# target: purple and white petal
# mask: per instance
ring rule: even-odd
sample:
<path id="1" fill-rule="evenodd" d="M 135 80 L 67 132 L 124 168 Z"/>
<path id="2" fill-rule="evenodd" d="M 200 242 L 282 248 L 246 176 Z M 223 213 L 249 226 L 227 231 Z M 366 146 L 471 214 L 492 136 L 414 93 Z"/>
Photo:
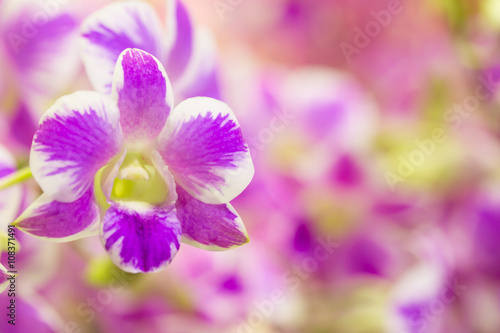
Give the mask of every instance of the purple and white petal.
<path id="1" fill-rule="evenodd" d="M 61 202 L 53 200 L 50 196 L 43 194 L 32 204 L 21 215 L 15 222 L 15 227 L 34 236 L 59 242 L 65 242 L 99 234 L 99 228 L 100 216 L 99 209 L 94 200 L 92 187 L 78 199 L 70 203 Z"/>
<path id="2" fill-rule="evenodd" d="M 89 16 L 84 22 L 81 29 L 80 50 L 87 74 L 95 89 L 100 92 L 107 94 L 111 93 L 113 74 L 118 57 L 126 48 L 137 48 L 161 58 L 164 53 L 162 39 L 162 30 L 160 22 L 153 8 L 145 2 L 130 1 L 111 4 Z"/>
<path id="3" fill-rule="evenodd" d="M 183 100 L 188 98 L 200 96 L 209 97 L 217 99 L 221 99 L 221 95 L 218 77 L 218 68 L 216 42 L 212 33 L 208 29 L 200 28 L 196 32 L 193 54 L 182 76 L 175 82 L 176 92 L 175 100 Z"/>
<path id="4" fill-rule="evenodd" d="M 249 242 L 248 235 L 244 225 L 240 217 L 234 209 L 229 203 L 214 205 L 204 203 L 194 198 L 179 186 L 177 189 L 178 199 L 176 203 L 177 215 L 182 227 L 183 242 L 202 249 L 211 250 L 225 250 L 234 248 L 240 246 Z"/>
<path id="5" fill-rule="evenodd" d="M 164 126 L 173 104 L 173 97 L 171 85 L 162 65 L 153 55 L 138 49 L 127 49 L 120 54 L 117 62 L 113 79 L 112 98 L 117 102 L 120 113 L 120 122 L 126 141 L 130 144 L 147 143 L 158 136 Z"/>
<path id="6" fill-rule="evenodd" d="M 132 273 L 159 271 L 169 264 L 178 251 L 181 239 L 181 227 L 176 215 L 175 207 L 163 208 L 157 208 L 141 203 L 135 202 L 125 204 L 116 202 L 107 212 L 103 221 L 101 239 L 106 250 L 115 264 L 125 271 Z"/>
<path id="7" fill-rule="evenodd" d="M 165 129 L 159 137 L 159 151 L 163 159 L 168 166 L 176 181 L 180 185 L 193 197 L 203 202 L 211 204 L 226 203 L 238 196 L 249 185 L 254 173 L 254 168 L 247 144 L 244 139 L 239 125 L 231 109 L 224 103 L 214 99 L 203 97 L 195 97 L 178 104 L 169 117 Z"/>
<path id="8" fill-rule="evenodd" d="M 34 137 L 30 157 L 30 166 L 34 177 L 44 192 L 55 200 L 63 202 L 72 202 L 82 196 L 93 182 L 96 172 L 115 156 L 119 153 L 122 147 L 122 134 L 119 125 L 119 112 L 114 103 L 107 97 L 98 93 L 81 91 L 60 98 L 46 113 L 40 121 L 40 126 Z"/>
<path id="9" fill-rule="evenodd" d="M 9 284 L 9 280 L 8 279 L 10 276 L 10 274 L 8 274 L 6 269 L 5 268 L 1 263 L 0 265 L 0 294 L 6 289 Z"/>
<path id="10" fill-rule="evenodd" d="M 194 36 L 193 28 L 189 14 L 186 8 L 182 2 L 178 0 L 169 0 L 167 8 L 167 32 L 169 37 L 168 44 L 168 55 L 166 64 L 166 68 L 172 81 L 175 81 L 182 76 L 192 56 Z"/>
<path id="11" fill-rule="evenodd" d="M 25 103 L 29 105 L 38 121 L 40 106 L 47 103 L 60 94 L 75 77 L 79 69 L 79 58 L 77 50 L 77 42 L 79 22 L 75 16 L 64 8 L 60 8 L 56 11 L 48 8 L 49 12 L 42 10 L 38 3 L 33 1 L 6 1 L 0 10 L 0 28 L 8 62 L 3 66 L 9 76 L 10 83 L 16 85 L 21 92 Z"/>

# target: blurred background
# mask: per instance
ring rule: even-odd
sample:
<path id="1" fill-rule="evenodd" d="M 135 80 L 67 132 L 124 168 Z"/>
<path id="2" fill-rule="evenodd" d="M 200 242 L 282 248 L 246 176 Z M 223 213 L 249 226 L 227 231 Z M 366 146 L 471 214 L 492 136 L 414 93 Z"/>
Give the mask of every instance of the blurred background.
<path id="1" fill-rule="evenodd" d="M 194 23 L 216 47 L 214 83 L 222 100 L 233 108 L 251 149 L 256 171 L 252 184 L 232 203 L 241 216 L 249 232 L 251 243 L 229 252 L 208 252 L 184 244 L 172 264 L 160 273 L 131 275 L 122 272 L 111 263 L 97 236 L 63 244 L 43 241 L 18 231 L 17 326 L 8 325 L 5 314 L 1 313 L 0 332 L 197 333 L 223 332 L 250 333 L 381 333 L 499 333 L 500 329 L 500 29 L 500 0 L 183 0 Z M 84 0 L 0 0 L 0 150 L 18 169 L 27 166 L 31 141 L 40 117 L 57 98 L 78 90 L 92 90 L 78 51 L 79 26 L 86 17 L 112 1 Z M 34 180 L 0 192 L 0 222 L 5 232 L 9 223 L 41 193 Z M 166 27 L 167 1 L 149 1 Z M 0 298 L 3 313 L 9 300 L 5 291 Z"/>

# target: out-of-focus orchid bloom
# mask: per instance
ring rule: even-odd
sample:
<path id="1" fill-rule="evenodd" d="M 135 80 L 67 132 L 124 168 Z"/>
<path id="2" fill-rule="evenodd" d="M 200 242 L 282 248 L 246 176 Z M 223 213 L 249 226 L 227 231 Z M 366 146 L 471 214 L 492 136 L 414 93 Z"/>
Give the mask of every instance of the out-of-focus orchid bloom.
<path id="1" fill-rule="evenodd" d="M 390 312 L 388 318 L 389 332 L 399 332 L 403 331 L 412 333 L 423 332 L 441 332 L 440 326 L 443 321 L 443 313 L 464 291 L 466 287 L 453 274 L 453 259 L 450 255 L 450 245 L 445 237 L 438 232 L 431 234 L 423 234 L 413 238 L 410 243 L 406 245 L 406 250 L 417 258 L 415 264 L 406 269 L 392 288 L 390 298 Z"/>
<path id="2" fill-rule="evenodd" d="M 0 236 L 7 233 L 7 225 L 15 220 L 20 211 L 22 200 L 22 186 L 12 186 L 2 190 L 0 190 Z M 16 162 L 14 158 L 7 149 L 0 145 L 0 180 L 4 180 L 16 170 Z"/>
<path id="3" fill-rule="evenodd" d="M 215 256 L 195 250 L 183 251 L 180 255 L 185 259 L 174 262 L 169 270 L 173 277 L 186 293 L 186 298 L 190 300 L 194 311 L 208 320 L 225 325 L 233 325 L 246 318 L 248 314 L 255 310 L 255 304 L 271 297 L 274 290 L 285 289 L 279 264 L 271 258 L 265 256 L 266 247 L 261 244 L 251 244 L 254 245 Z M 161 278 L 157 283 L 159 287 L 162 283 Z"/>
<path id="4" fill-rule="evenodd" d="M 261 96 L 263 112 L 255 129 L 250 129 L 257 135 L 249 139 L 251 148 L 255 151 L 283 173 L 287 173 L 298 179 L 320 179 L 326 177 L 326 174 L 345 152 L 364 152 L 371 146 L 377 127 L 376 105 L 371 97 L 355 79 L 343 72 L 319 66 L 311 66 L 284 73 L 263 73 L 261 80 Z M 251 104 L 248 116 L 255 119 L 255 107 Z"/>
<path id="5" fill-rule="evenodd" d="M 145 2 L 119 2 L 109 5 L 93 14 L 84 21 L 81 30 L 80 48 L 85 67 L 90 80 L 96 90 L 105 94 L 111 93 L 114 66 L 121 52 L 127 48 L 137 48 L 145 51 L 155 56 L 164 66 L 175 89 L 175 100 L 182 100 L 189 97 L 202 96 L 219 98 L 219 93 L 216 75 L 215 43 L 208 31 L 192 26 L 189 14 L 181 1 L 177 0 L 169 0 L 168 4 L 166 37 L 159 19 L 153 8 Z"/>
<path id="6" fill-rule="evenodd" d="M 33 135 L 41 115 L 52 102 L 55 97 L 59 96 L 75 77 L 80 67 L 77 48 L 78 36 L 78 16 L 71 12 L 67 6 L 61 5 L 57 2 L 42 2 L 34 0 L 7 0 L 0 3 L 0 58 L 3 64 L 0 73 L 5 79 L 0 88 L 0 107 L 12 125 L 9 129 L 12 137 L 22 147 L 29 147 Z"/>
<path id="7" fill-rule="evenodd" d="M 38 190 L 34 186 L 15 184 L 15 182 L 21 180 L 17 177 L 16 168 L 16 161 L 9 151 L 0 145 L 0 186 L 5 185 L 9 187 L 0 190 L 0 255 L 3 251 L 2 260 L 6 264 L 8 252 L 15 248 L 15 270 L 20 274 L 16 279 L 22 281 L 24 291 L 32 289 L 45 283 L 49 277 L 55 274 L 54 266 L 58 259 L 58 254 L 55 250 L 54 245 L 28 236 L 19 232 L 8 232 L 8 226 L 39 194 Z M 14 240 L 11 238 L 14 233 Z"/>
<path id="8" fill-rule="evenodd" d="M 5 320 L 0 321 L 0 332 L 19 333 L 29 332 L 38 333 L 53 333 L 62 332 L 65 328 L 62 319 L 52 306 L 47 303 L 43 298 L 38 295 L 21 295 L 16 292 L 15 303 L 15 308 L 16 316 L 14 320 L 14 324 L 8 322 L 12 320 L 9 316 L 5 316 Z M 10 300 L 15 298 L 10 298 L 6 292 L 0 295 L 0 305 L 5 308 L 10 305 Z M 29 317 L 29 320 L 24 319 Z"/>
<path id="9" fill-rule="evenodd" d="M 153 272 L 165 267 L 178 251 L 182 235 L 187 243 L 210 250 L 231 248 L 248 242 L 246 231 L 240 218 L 229 202 L 242 192 L 252 179 L 254 170 L 249 151 L 232 110 L 225 103 L 206 97 L 197 97 L 186 100 L 174 108 L 171 86 L 163 67 L 155 57 L 142 50 L 128 49 L 120 54 L 114 75 L 111 98 L 96 92 L 78 92 L 61 98 L 44 114 L 34 138 L 30 158 L 31 169 L 44 194 L 27 209 L 16 222 L 17 227 L 35 236 L 62 241 L 68 241 L 95 234 L 100 228 L 103 244 L 114 262 L 126 272 Z"/>
<path id="10" fill-rule="evenodd" d="M 225 328 L 218 324 L 196 313 L 185 311 L 180 311 L 172 307 L 159 297 L 157 290 L 156 295 L 152 295 L 146 299 L 141 301 L 133 300 L 128 300 L 121 297 L 115 300 L 100 313 L 97 321 L 97 326 L 101 332 L 139 332 L 164 333 L 166 330 L 178 333 L 187 333 L 196 332 L 211 333 L 226 332 Z"/>

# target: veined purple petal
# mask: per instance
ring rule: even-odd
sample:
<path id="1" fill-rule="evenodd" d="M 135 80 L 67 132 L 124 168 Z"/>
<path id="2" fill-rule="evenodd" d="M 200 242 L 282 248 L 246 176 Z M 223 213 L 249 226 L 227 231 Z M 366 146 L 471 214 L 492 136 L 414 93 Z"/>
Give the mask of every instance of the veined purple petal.
<path id="1" fill-rule="evenodd" d="M 119 124 L 119 113 L 114 103 L 105 96 L 94 92 L 86 92 L 80 91 L 61 98 L 48 110 L 40 122 L 40 126 L 34 137 L 30 157 L 30 165 L 34 177 L 44 192 L 55 200 L 63 202 L 72 202 L 82 196 L 93 182 L 96 172 L 105 165 L 122 149 L 122 136 Z"/>
<path id="2" fill-rule="evenodd" d="M 111 93 L 113 74 L 118 57 L 126 48 L 137 48 L 145 51 L 157 57 L 161 57 L 163 53 L 161 27 L 160 22 L 153 8 L 145 2 L 129 1 L 131 2 L 120 2 L 109 5 L 91 15 L 84 22 L 81 30 L 80 49 L 85 67 L 90 80 L 96 90 L 107 94 Z"/>
<path id="3" fill-rule="evenodd" d="M 135 143 L 152 140 L 157 137 L 163 128 L 173 103 L 173 96 L 170 83 L 162 65 L 154 56 L 144 51 L 136 49 L 127 49 L 121 53 L 116 64 L 113 82 L 112 95 L 117 102 L 120 113 L 120 122 L 126 141 Z"/>
<path id="4" fill-rule="evenodd" d="M 211 250 L 221 250 L 230 249 L 244 244 L 249 241 L 247 233 L 242 221 L 232 206 L 228 203 L 224 204 L 212 205 L 204 203 L 194 198 L 185 191 L 181 187 L 177 187 L 178 199 L 176 203 L 177 215 L 182 227 L 182 233 L 184 238 L 184 242 L 199 248 Z"/>
<path id="5" fill-rule="evenodd" d="M 168 56 L 166 67 L 168 74 L 173 82 L 182 76 L 191 58 L 193 46 L 193 29 L 189 15 L 187 10 L 182 2 L 178 0 L 168 0 L 167 24 L 168 32 L 170 39 L 169 41 Z"/>
<path id="6" fill-rule="evenodd" d="M 180 247 L 181 235 L 181 227 L 176 215 L 175 207 L 165 208 L 154 208 L 145 204 L 135 203 L 125 204 L 115 204 L 107 211 L 103 221 L 102 242 L 114 263 L 125 271 L 132 273 L 157 271 L 167 266 L 171 261 Z"/>
<path id="7" fill-rule="evenodd" d="M 69 203 L 59 202 L 51 199 L 48 195 L 44 194 L 31 205 L 26 210 L 16 221 L 15 226 L 23 231 L 38 237 L 61 242 L 71 241 L 77 239 L 98 234 L 99 230 L 98 226 L 100 221 L 99 207 L 95 203 L 93 195 L 93 189 L 91 188 L 82 196 L 74 202 Z"/>
<path id="8" fill-rule="evenodd" d="M 242 192 L 250 182 L 253 176 L 254 170 L 248 147 L 243 137 L 238 123 L 231 109 L 224 103 L 214 99 L 203 97 L 195 97 L 187 100 L 179 104 L 173 111 L 167 120 L 167 124 L 159 139 L 159 151 L 177 183 L 183 187 L 189 194 L 205 203 L 215 204 L 229 202 Z"/>

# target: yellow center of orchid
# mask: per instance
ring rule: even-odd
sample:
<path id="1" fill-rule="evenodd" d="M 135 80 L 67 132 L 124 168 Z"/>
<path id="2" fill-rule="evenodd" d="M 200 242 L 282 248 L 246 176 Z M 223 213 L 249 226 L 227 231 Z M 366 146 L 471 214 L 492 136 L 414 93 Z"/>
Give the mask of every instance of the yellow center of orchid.
<path id="1" fill-rule="evenodd" d="M 118 170 L 118 173 L 113 183 L 109 199 L 112 201 L 131 202 L 142 202 L 152 205 L 156 205 L 165 202 L 169 194 L 169 189 L 162 175 L 153 165 L 151 159 L 145 157 L 142 153 L 130 152 L 125 157 Z M 105 179 L 109 177 L 112 170 L 116 164 L 111 163 L 100 170 L 96 175 L 94 183 L 94 191 L 96 199 L 100 206 L 105 210 L 110 207 L 103 192 L 103 184 Z"/>
<path id="2" fill-rule="evenodd" d="M 147 159 L 140 153 L 128 153 L 125 158 L 119 169 L 117 178 L 114 181 L 110 199 L 114 201 L 134 201 L 145 202 L 153 205 L 163 203 L 168 196 L 169 190 L 162 176 L 151 163 L 152 162 Z"/>

